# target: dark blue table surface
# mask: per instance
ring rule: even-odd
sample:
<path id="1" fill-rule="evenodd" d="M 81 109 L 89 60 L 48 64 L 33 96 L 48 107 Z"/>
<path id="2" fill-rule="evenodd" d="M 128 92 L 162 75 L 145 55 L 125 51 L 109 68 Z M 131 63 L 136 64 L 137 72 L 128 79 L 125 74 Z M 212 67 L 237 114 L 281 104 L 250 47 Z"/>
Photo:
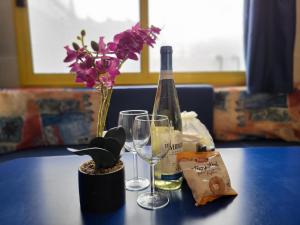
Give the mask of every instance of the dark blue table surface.
<path id="1" fill-rule="evenodd" d="M 202 207 L 195 207 L 192 195 L 185 183 L 180 191 L 165 193 L 171 198 L 168 207 L 154 211 L 142 209 L 136 204 L 137 192 L 126 192 L 126 205 L 113 213 L 101 215 L 93 214 L 85 214 L 80 211 L 77 180 L 77 169 L 79 164 L 89 158 L 70 155 L 28 157 L 0 157 L 0 225 L 61 225 L 100 224 L 128 224 L 132 225 L 165 224 L 175 225 L 180 224 L 207 224 L 211 225 L 216 224 L 245 225 L 266 224 L 279 225 L 300 224 L 300 146 L 286 146 L 282 147 L 256 147 L 219 149 L 226 165 L 231 178 L 232 185 L 239 194 L 236 198 L 221 198 Z M 126 166 L 126 178 L 132 177 L 132 161 L 131 154 L 127 153 L 122 156 Z M 140 160 L 140 173 L 148 177 L 149 170 L 146 164 Z"/>

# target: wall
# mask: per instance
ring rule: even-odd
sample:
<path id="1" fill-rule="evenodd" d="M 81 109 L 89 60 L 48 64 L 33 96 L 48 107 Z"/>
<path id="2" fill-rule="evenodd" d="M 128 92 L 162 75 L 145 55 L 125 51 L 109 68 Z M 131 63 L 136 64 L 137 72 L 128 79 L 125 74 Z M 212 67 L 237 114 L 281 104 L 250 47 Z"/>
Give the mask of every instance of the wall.
<path id="1" fill-rule="evenodd" d="M 0 58 L 0 88 L 7 87 L 19 87 L 19 77 L 17 65 L 16 47 L 15 40 L 15 33 L 13 15 L 13 10 L 12 6 L 14 1 L 10 0 L 0 0 Z"/>

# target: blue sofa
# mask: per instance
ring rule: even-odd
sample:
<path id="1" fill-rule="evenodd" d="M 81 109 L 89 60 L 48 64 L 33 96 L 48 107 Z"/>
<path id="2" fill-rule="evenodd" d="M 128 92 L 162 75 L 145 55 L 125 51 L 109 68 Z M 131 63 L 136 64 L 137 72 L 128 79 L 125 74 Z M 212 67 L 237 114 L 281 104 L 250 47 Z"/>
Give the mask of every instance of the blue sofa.
<path id="1" fill-rule="evenodd" d="M 121 87 L 115 87 L 113 91 L 112 97 L 107 119 L 107 128 L 117 126 L 118 115 L 121 110 L 134 109 L 145 109 L 149 111 L 147 112 L 152 112 L 157 86 L 130 86 L 125 87 L 119 86 Z M 198 118 L 203 122 L 211 133 L 213 132 L 213 114 L 214 92 L 213 87 L 209 85 L 176 85 L 180 106 L 181 111 L 194 111 L 198 114 Z"/>
<path id="2" fill-rule="evenodd" d="M 48 146 L 65 146 L 85 144 L 95 136 L 99 95 L 92 89 L 75 89 L 71 88 L 63 89 L 46 89 L 6 89 L 0 90 L 0 154 L 18 151 L 26 153 L 30 149 Z M 181 111 L 194 111 L 198 114 L 198 118 L 204 123 L 214 138 L 217 147 L 237 147 L 279 145 L 299 145 L 299 142 L 290 142 L 266 139 L 265 134 L 269 135 L 270 129 L 260 136 L 251 136 L 239 131 L 244 128 L 245 119 L 252 118 L 251 123 L 260 123 L 272 119 L 276 126 L 283 126 L 289 123 L 285 132 L 297 132 L 297 130 L 291 130 L 288 126 L 299 124 L 299 121 L 288 119 L 297 112 L 300 106 L 299 102 L 300 90 L 296 91 L 287 100 L 286 96 L 278 95 L 273 96 L 261 95 L 249 96 L 245 94 L 245 88 L 229 88 L 215 89 L 209 85 L 176 85 Z M 124 86 L 114 87 L 106 124 L 106 130 L 117 125 L 118 115 L 121 110 L 132 109 L 145 109 L 152 112 L 157 86 Z M 261 103 L 263 98 L 268 100 L 271 96 L 276 105 L 284 100 L 285 104 L 277 109 Z M 220 134 L 230 134 L 230 132 L 236 132 L 234 137 L 238 137 L 237 141 L 222 138 Z M 278 120 L 277 112 L 284 112 L 285 117 L 286 121 Z M 256 107 L 249 107 L 249 102 Z M 270 112 L 265 117 L 263 112 Z M 292 111 L 286 107 L 294 107 Z"/>
<path id="3" fill-rule="evenodd" d="M 106 129 L 117 126 L 119 113 L 121 110 L 132 109 L 145 109 L 149 112 L 152 112 L 157 86 L 122 86 L 114 87 L 106 123 Z M 213 130 L 213 114 L 214 92 L 212 86 L 208 85 L 176 85 L 181 111 L 195 111 L 200 119 L 207 127 L 212 134 Z M 18 151 L 12 150 L 10 154 L 2 154 L 0 161 L 5 161 L 14 158 L 23 157 L 40 156 L 51 155 L 70 154 L 66 151 L 62 151 L 61 147 L 57 148 L 57 144 L 47 143 L 48 148 L 42 147 L 45 144 L 26 147 L 26 151 Z M 91 119 L 91 113 L 96 114 L 96 108 L 92 111 L 88 105 L 90 104 L 94 104 L 94 100 L 89 103 L 85 102 L 88 107 L 88 111 L 81 116 L 78 121 L 74 120 L 69 122 L 80 124 L 78 125 L 90 126 L 90 124 L 95 123 L 95 119 Z M 63 95 L 67 92 L 76 92 L 85 97 L 90 96 L 89 99 L 97 99 L 98 98 L 95 92 L 87 89 L 80 89 L 54 90 L 50 89 L 46 92 L 56 91 L 56 95 L 58 91 L 60 91 L 59 96 Z M 61 123 L 65 122 L 65 118 L 74 115 L 74 110 L 68 110 L 55 115 L 55 122 L 54 126 L 59 128 Z M 74 132 L 74 138 L 78 132 L 78 131 L 72 129 L 68 129 L 68 132 Z M 45 104 L 49 103 L 52 108 L 53 102 L 46 98 Z M 43 113 L 41 113 L 41 119 L 43 122 Z M 73 144 L 65 143 L 68 147 Z M 66 99 L 68 102 L 72 95 Z M 72 102 L 72 106 L 78 103 Z M 44 95 L 48 96 L 51 94 L 47 93 Z M 55 96 L 50 96 L 49 98 L 55 98 Z M 65 100 L 57 100 L 61 102 Z M 44 114 L 49 118 L 48 114 Z M 58 119 L 62 117 L 61 121 Z M 41 129 L 46 128 L 42 126 Z M 59 108 L 63 108 L 60 105 Z M 29 92 L 31 94 L 30 89 Z"/>

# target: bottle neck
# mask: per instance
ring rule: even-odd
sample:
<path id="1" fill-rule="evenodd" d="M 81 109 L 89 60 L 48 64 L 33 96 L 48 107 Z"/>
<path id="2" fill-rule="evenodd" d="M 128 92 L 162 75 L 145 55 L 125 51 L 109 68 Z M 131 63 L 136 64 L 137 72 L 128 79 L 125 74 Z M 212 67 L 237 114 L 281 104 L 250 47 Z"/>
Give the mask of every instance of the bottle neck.
<path id="1" fill-rule="evenodd" d="M 161 57 L 160 80 L 173 79 L 172 64 L 172 47 L 170 46 L 162 46 L 161 49 L 160 54 L 161 52 Z"/>
<path id="2" fill-rule="evenodd" d="M 161 53 L 161 71 L 168 70 L 166 71 L 171 70 L 172 72 L 172 53 L 170 52 L 166 53 Z"/>
<path id="3" fill-rule="evenodd" d="M 173 71 L 171 70 L 161 70 L 160 73 L 160 80 L 174 79 L 173 78 Z"/>

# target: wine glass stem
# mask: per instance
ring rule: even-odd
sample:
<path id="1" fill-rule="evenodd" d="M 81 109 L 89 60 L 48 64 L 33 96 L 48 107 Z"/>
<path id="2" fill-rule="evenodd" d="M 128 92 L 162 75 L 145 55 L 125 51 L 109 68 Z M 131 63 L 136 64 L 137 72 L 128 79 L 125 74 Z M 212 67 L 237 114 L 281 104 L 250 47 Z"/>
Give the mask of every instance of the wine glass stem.
<path id="1" fill-rule="evenodd" d="M 155 192 L 155 181 L 154 172 L 154 168 L 155 164 L 151 163 L 150 164 L 150 168 L 151 166 L 150 171 L 150 180 L 151 184 L 150 182 L 151 187 L 150 192 L 151 190 L 151 195 L 153 196 Z"/>
<path id="2" fill-rule="evenodd" d="M 137 180 L 138 178 L 138 167 L 137 156 L 137 152 L 133 151 L 133 164 L 134 178 L 135 179 Z"/>

